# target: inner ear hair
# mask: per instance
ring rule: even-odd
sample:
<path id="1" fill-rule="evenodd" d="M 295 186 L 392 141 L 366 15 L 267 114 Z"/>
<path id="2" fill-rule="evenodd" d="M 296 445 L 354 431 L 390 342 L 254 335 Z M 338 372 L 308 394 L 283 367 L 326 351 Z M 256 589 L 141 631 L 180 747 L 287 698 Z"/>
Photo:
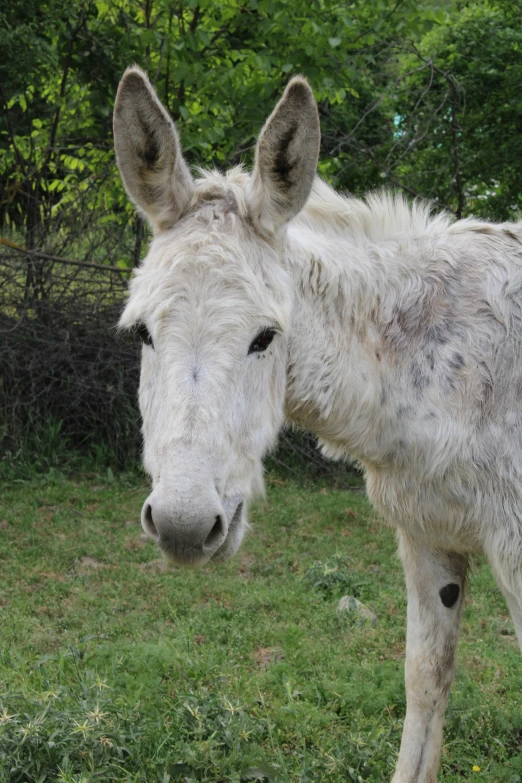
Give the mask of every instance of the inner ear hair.
<path id="1" fill-rule="evenodd" d="M 114 110 L 114 137 L 117 163 L 128 195 L 149 220 L 155 232 L 171 228 L 179 218 L 190 200 L 193 190 L 193 179 L 183 158 L 175 125 L 160 102 L 146 74 L 135 66 L 126 71 L 119 85 Z"/>

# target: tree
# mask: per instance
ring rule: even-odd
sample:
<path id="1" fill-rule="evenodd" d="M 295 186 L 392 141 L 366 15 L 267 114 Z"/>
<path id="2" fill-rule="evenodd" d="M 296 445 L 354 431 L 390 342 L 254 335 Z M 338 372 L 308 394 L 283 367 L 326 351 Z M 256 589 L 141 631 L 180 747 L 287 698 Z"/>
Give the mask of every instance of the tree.
<path id="1" fill-rule="evenodd" d="M 522 43 L 521 4 L 513 2 L 492 3 L 485 1 L 459 4 L 444 24 L 430 32 L 401 62 L 403 81 L 396 103 L 398 150 L 395 171 L 398 177 L 417 193 L 430 197 L 450 209 L 458 216 L 473 214 L 499 220 L 515 219 L 522 209 Z"/>
<path id="2" fill-rule="evenodd" d="M 381 182 L 379 161 L 364 152 L 394 140 L 393 111 L 375 95 L 389 71 L 397 45 L 409 36 L 418 37 L 436 11 L 423 9 L 415 0 L 398 0 L 393 7 L 384 0 L 356 0 L 348 5 L 331 0 L 225 0 L 219 3 L 212 0 L 73 0 L 65 5 L 58 0 L 32 1 L 33 9 L 17 0 L 2 11 L 3 61 L 0 65 L 3 109 L 0 122 L 2 229 L 23 237 L 27 248 L 38 246 L 110 263 L 135 264 L 142 251 L 142 226 L 125 198 L 114 166 L 111 133 L 111 109 L 118 81 L 126 65 L 136 62 L 148 70 L 161 98 L 178 123 L 187 158 L 192 164 L 227 166 L 250 158 L 257 134 L 271 105 L 293 73 L 304 73 L 313 84 L 323 113 L 324 153 L 321 172 L 338 184 L 360 190 Z M 348 129 L 357 151 L 339 142 Z M 134 225 L 134 241 L 127 229 Z"/>

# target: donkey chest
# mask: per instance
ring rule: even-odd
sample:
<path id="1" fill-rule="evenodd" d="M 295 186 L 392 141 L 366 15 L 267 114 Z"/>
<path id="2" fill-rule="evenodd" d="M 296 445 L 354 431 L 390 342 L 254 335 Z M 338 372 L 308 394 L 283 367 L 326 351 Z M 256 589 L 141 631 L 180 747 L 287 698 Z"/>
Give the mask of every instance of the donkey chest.
<path id="1" fill-rule="evenodd" d="M 360 408 L 356 418 L 347 418 L 345 452 L 357 460 L 364 468 L 369 499 L 387 524 L 425 537 L 433 545 L 447 547 L 463 552 L 480 552 L 483 538 L 483 511 L 479 502 L 481 479 L 476 463 L 477 444 L 465 416 L 458 418 L 448 415 L 433 415 L 421 404 L 416 407 L 396 400 L 394 414 L 390 416 L 383 414 L 366 418 Z M 332 456 L 339 456 L 343 449 L 342 438 L 329 440 L 325 445 L 325 451 Z M 389 406 L 381 406 L 382 412 Z"/>
<path id="2" fill-rule="evenodd" d="M 428 477 L 411 470 L 384 470 L 369 466 L 365 472 L 368 497 L 383 519 L 385 523 L 397 528 L 406 530 L 429 541 L 431 545 L 466 553 L 481 552 L 484 535 L 483 524 L 477 504 L 474 488 L 461 480 L 456 475 L 452 478 Z"/>

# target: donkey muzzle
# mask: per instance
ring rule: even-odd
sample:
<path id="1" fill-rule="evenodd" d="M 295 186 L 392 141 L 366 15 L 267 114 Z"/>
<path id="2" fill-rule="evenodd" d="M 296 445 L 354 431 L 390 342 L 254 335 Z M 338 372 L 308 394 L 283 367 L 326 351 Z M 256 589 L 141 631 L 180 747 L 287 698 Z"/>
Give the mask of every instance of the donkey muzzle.
<path id="1" fill-rule="evenodd" d="M 234 528 L 237 524 L 237 517 L 241 515 L 242 503 L 240 498 L 228 499 L 222 503 L 217 493 L 206 491 L 200 488 L 191 488 L 190 492 L 165 493 L 158 486 L 146 500 L 142 510 L 141 520 L 144 531 L 159 547 L 168 558 L 182 565 L 199 565 L 205 563 L 214 556 L 218 559 L 228 559 L 222 556 L 228 549 L 226 542 L 230 527 Z"/>

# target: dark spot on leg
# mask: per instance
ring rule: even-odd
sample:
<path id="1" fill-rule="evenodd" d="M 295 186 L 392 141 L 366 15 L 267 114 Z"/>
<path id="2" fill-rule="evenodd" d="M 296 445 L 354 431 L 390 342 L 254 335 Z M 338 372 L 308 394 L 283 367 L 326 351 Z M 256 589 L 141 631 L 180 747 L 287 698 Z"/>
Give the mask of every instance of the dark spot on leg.
<path id="1" fill-rule="evenodd" d="M 439 591 L 439 595 L 443 604 L 446 608 L 450 608 L 454 606 L 459 598 L 460 590 L 459 585 L 452 583 L 446 585 Z"/>

